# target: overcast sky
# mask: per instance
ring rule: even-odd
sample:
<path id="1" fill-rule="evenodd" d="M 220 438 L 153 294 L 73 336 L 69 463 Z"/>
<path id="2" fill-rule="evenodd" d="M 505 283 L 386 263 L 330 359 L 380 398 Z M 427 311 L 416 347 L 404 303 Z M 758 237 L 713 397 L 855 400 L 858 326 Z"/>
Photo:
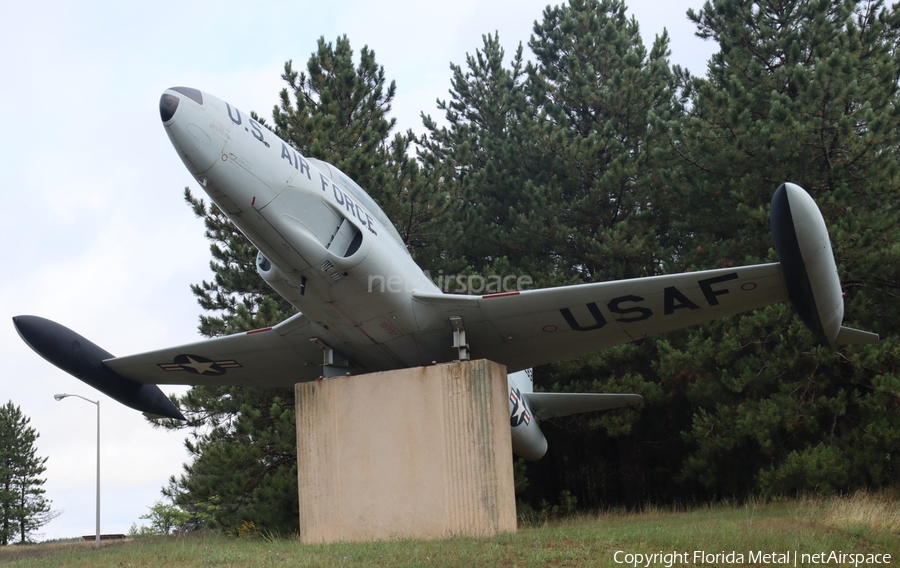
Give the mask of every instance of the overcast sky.
<path id="1" fill-rule="evenodd" d="M 435 99 L 449 99 L 450 63 L 464 64 L 466 54 L 482 47 L 481 34 L 497 32 L 509 55 L 530 37 L 533 21 L 540 19 L 547 0 L 457 0 L 451 3 L 396 0 L 261 2 L 147 2 L 2 2 L 0 12 L 5 31 L 0 37 L 0 106 L 4 111 L 5 135 L 0 138 L 0 195 L 6 210 L 0 230 L 8 255 L 0 274 L 0 352 L 4 363 L 0 383 L 0 405 L 9 400 L 20 406 L 40 435 L 37 452 L 48 457 L 45 490 L 61 515 L 42 530 L 44 540 L 94 534 L 96 407 L 74 397 L 56 403 L 52 394 L 67 392 L 101 400 L 102 533 L 125 533 L 158 500 L 169 475 L 179 474 L 187 456 L 182 443 L 187 433 L 155 430 L 143 417 L 50 365 L 29 349 L 16 334 L 10 318 L 23 313 L 44 316 L 73 329 L 117 356 L 196 341 L 199 310 L 188 285 L 210 278 L 208 246 L 201 225 L 181 199 L 185 185 L 202 194 L 171 147 L 160 123 L 157 100 L 166 88 L 182 84 L 213 93 L 246 112 L 254 110 L 268 119 L 282 85 L 280 74 L 288 58 L 301 70 L 321 35 L 330 41 L 346 33 L 355 51 L 367 44 L 398 88 L 392 111 L 402 129 L 421 130 L 420 111 L 438 118 Z M 628 7 L 640 23 L 646 46 L 666 27 L 671 39 L 672 61 L 702 75 L 715 45 L 696 38 L 685 11 L 699 8 L 703 0 L 631 0 Z"/>

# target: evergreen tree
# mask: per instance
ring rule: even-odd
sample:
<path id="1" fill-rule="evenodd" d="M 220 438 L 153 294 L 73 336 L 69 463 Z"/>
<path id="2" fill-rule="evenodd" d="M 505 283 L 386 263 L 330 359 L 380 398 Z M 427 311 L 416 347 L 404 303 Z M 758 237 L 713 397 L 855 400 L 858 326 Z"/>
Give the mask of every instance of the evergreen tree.
<path id="1" fill-rule="evenodd" d="M 530 137 L 541 150 L 542 184 L 530 184 L 531 213 L 542 215 L 544 223 L 530 222 L 524 215 L 519 225 L 530 227 L 536 239 L 553 243 L 557 271 L 575 274 L 580 282 L 592 282 L 657 274 L 666 261 L 668 214 L 666 190 L 659 177 L 660 164 L 653 150 L 662 137 L 650 126 L 653 116 L 671 117 L 679 111 L 674 80 L 668 61 L 668 35 L 658 36 L 649 53 L 643 44 L 636 21 L 626 16 L 624 3 L 618 0 L 571 0 L 568 4 L 546 9 L 529 43 L 536 61 L 528 67 L 530 103 L 538 113 L 529 128 Z"/>
<path id="2" fill-rule="evenodd" d="M 700 496 L 743 496 L 751 493 L 844 490 L 895 484 L 900 473 L 888 456 L 900 440 L 900 421 L 896 412 L 899 381 L 896 362 L 898 309 L 894 297 L 900 272 L 898 213 L 900 190 L 900 103 L 898 99 L 900 19 L 896 7 L 888 9 L 880 1 L 832 0 L 796 0 L 765 2 L 715 0 L 691 15 L 701 35 L 720 43 L 704 79 L 683 76 L 692 98 L 688 121 L 659 124 L 672 132 L 671 147 L 681 155 L 669 179 L 678 199 L 681 245 L 676 258 L 682 269 L 721 267 L 776 260 L 769 235 L 768 212 L 773 189 L 786 180 L 805 187 L 821 207 L 829 229 L 845 293 L 845 311 L 849 324 L 882 333 L 878 346 L 842 348 L 836 353 L 825 347 L 809 348 L 816 340 L 784 304 L 721 321 L 660 342 L 660 375 L 676 378 L 670 385 L 684 396 L 691 408 L 691 423 L 680 428 L 688 448 L 679 478 Z"/>
<path id="3" fill-rule="evenodd" d="M 15 542 L 26 543 L 35 531 L 58 515 L 51 510 L 51 501 L 44 497 L 45 491 L 42 487 L 46 480 L 41 477 L 46 468 L 47 457 L 38 457 L 35 442 L 39 435 L 34 428 L 29 426 L 30 418 L 23 415 L 20 408 L 10 401 L 0 408 L 0 545 L 7 545 Z"/>
<path id="4" fill-rule="evenodd" d="M 896 327 L 900 317 L 893 295 L 900 284 L 897 214 L 900 185 L 898 80 L 900 76 L 897 9 L 858 0 L 712 1 L 691 15 L 702 36 L 720 43 L 704 79 L 670 66 L 665 32 L 647 50 L 620 0 L 572 0 L 566 5 L 546 8 L 529 44 L 536 57 L 526 66 L 520 47 L 508 63 L 495 33 L 463 65 L 452 65 L 451 99 L 437 104 L 448 125 L 423 117 L 428 133 L 416 142 L 410 132 L 390 136 L 395 123 L 387 117 L 396 90 L 366 47 L 356 64 L 346 36 L 331 44 L 321 39 L 301 74 L 288 61 L 272 128 L 302 154 L 332 162 L 364 187 L 390 216 L 419 263 L 435 272 L 530 275 L 539 287 L 776 261 L 768 229 L 769 200 L 777 184 L 791 180 L 811 191 L 830 227 L 851 325 L 882 333 L 881 345 L 837 351 L 813 346 L 814 338 L 784 304 L 535 370 L 537 389 L 564 391 L 637 392 L 646 397 L 642 407 L 545 423 L 551 453 L 528 469 L 528 498 L 536 502 L 568 491 L 583 507 L 613 502 L 632 504 L 821 489 L 849 489 L 896 484 L 900 472 L 888 457 L 900 440 Z M 195 426 L 207 425 L 187 443 L 195 458 L 168 491 L 185 511 L 209 511 L 218 525 L 233 526 L 250 519 L 260 528 L 293 530 L 297 513 L 293 400 L 290 390 L 196 387 L 178 401 Z M 214 282 L 193 287 L 202 306 L 213 314 L 201 318 L 201 332 L 210 336 L 272 325 L 294 312 L 256 276 L 255 250 L 218 210 L 186 194 L 212 241 Z M 414 141 L 420 145 L 417 161 L 411 157 Z"/>
<path id="5" fill-rule="evenodd" d="M 419 155 L 424 167 L 441 180 L 441 190 L 450 196 L 451 209 L 443 213 L 455 216 L 460 238 L 454 241 L 440 268 L 454 274 L 510 274 L 512 269 L 522 274 L 534 273 L 527 257 L 537 257 L 532 248 L 516 241 L 513 234 L 515 218 L 529 205 L 524 202 L 524 183 L 540 174 L 540 167 L 521 128 L 521 114 L 527 111 L 523 81 L 524 71 L 522 48 L 518 48 L 507 69 L 504 62 L 505 50 L 501 47 L 498 34 L 483 37 L 483 47 L 467 57 L 465 67 L 451 63 L 451 100 L 438 102 L 438 107 L 447 125 L 443 127 L 423 112 L 423 124 L 429 132 L 420 139 L 422 150 Z"/>
<path id="6" fill-rule="evenodd" d="M 661 118 L 676 121 L 682 112 L 676 80 L 668 61 L 668 36 L 664 31 L 647 50 L 640 36 L 638 22 L 627 17 L 624 3 L 617 0 L 571 0 L 568 4 L 545 8 L 542 21 L 536 22 L 530 44 L 536 59 L 528 67 L 528 93 L 531 109 L 524 126 L 540 157 L 541 175 L 526 183 L 529 207 L 521 212 L 516 224 L 525 241 L 537 242 L 548 253 L 541 262 L 555 273 L 549 283 L 593 282 L 654 275 L 670 270 L 672 245 L 671 195 L 661 172 L 667 166 L 666 139 L 653 123 Z M 545 425 L 551 449 L 544 461 L 529 467 L 535 499 L 554 498 L 564 490 L 577 498 L 581 505 L 592 507 L 616 501 L 636 506 L 650 497 L 659 498 L 669 454 L 671 433 L 662 417 L 672 412 L 672 400 L 664 396 L 652 365 L 655 354 L 652 343 L 640 342 L 536 369 L 536 385 L 547 390 L 578 392 L 637 392 L 646 398 L 641 407 L 604 414 L 566 418 Z"/>
<path id="7" fill-rule="evenodd" d="M 448 126 L 440 127 L 429 117 L 424 117 L 429 133 L 423 140 L 423 162 L 442 164 L 445 188 L 460 206 L 467 238 L 447 256 L 476 272 L 530 275 L 539 287 L 649 275 L 665 270 L 669 266 L 671 196 L 661 172 L 667 162 L 667 140 L 654 127 L 654 121 L 675 119 L 682 113 L 675 77 L 668 64 L 668 37 L 663 33 L 649 51 L 642 44 L 637 23 L 626 16 L 623 2 L 575 0 L 565 5 L 546 8 L 529 43 L 536 60 L 524 66 L 521 46 L 506 67 L 498 36 L 484 36 L 482 49 L 467 57 L 465 67 L 452 65 L 451 100 L 438 103 Z M 626 494 L 625 502 L 637 502 L 646 497 L 645 476 L 667 477 L 664 464 L 672 455 L 661 456 L 656 467 L 641 455 L 639 439 L 671 437 L 667 424 L 637 418 L 664 415 L 668 407 L 651 366 L 653 345 L 645 342 L 537 369 L 537 388 L 568 391 L 639 392 L 646 397 L 643 409 L 558 420 L 544 425 L 551 440 L 549 455 L 525 469 L 530 477 L 526 497 L 535 504 L 568 491 L 584 505 L 594 506 Z"/>
<path id="8" fill-rule="evenodd" d="M 268 530 L 290 532 L 297 523 L 296 451 L 292 388 L 194 386 L 175 401 L 187 418 L 186 422 L 166 420 L 160 423 L 170 429 L 192 429 L 185 444 L 192 457 L 178 481 L 171 479 L 169 488 L 162 490 L 177 506 L 188 512 L 211 511 L 200 524 L 231 528 L 249 520 Z M 213 281 L 191 286 L 200 304 L 211 315 L 201 315 L 200 332 L 208 338 L 276 325 L 297 311 L 271 290 L 258 274 L 255 262 L 257 250 L 215 205 L 196 198 L 186 188 L 185 198 L 197 217 L 203 219 L 206 236 L 211 242 Z M 272 500 L 273 488 L 287 492 Z"/>
<path id="9" fill-rule="evenodd" d="M 364 47 L 356 67 L 347 37 L 340 37 L 334 46 L 321 38 L 303 73 L 294 72 L 291 61 L 286 63 L 283 78 L 289 87 L 281 92 L 281 104 L 274 109 L 274 132 L 304 155 L 333 163 L 367 190 L 391 218 L 403 221 L 397 227 L 418 256 L 437 258 L 442 247 L 429 217 L 444 206 L 441 198 L 430 193 L 428 180 L 408 154 L 412 136 L 399 134 L 389 139 L 395 120 L 386 118 L 396 90 L 393 83 L 387 84 L 383 68 L 375 64 L 374 53 Z M 296 433 L 293 389 L 196 386 L 176 401 L 189 421 L 185 425 L 171 420 L 164 423 L 168 428 L 193 428 L 186 445 L 193 458 L 177 481 L 173 478 L 164 493 L 186 512 L 203 512 L 213 525 L 233 528 L 248 520 L 260 529 L 282 532 L 296 531 L 298 516 L 296 472 Z M 211 247 L 214 281 L 191 286 L 202 307 L 212 314 L 201 316 L 200 333 L 210 337 L 275 325 L 296 311 L 265 284 L 255 268 L 256 249 L 214 204 L 209 206 L 186 190 L 185 197 L 196 215 L 203 219 Z M 252 114 L 263 125 L 265 121 Z"/>

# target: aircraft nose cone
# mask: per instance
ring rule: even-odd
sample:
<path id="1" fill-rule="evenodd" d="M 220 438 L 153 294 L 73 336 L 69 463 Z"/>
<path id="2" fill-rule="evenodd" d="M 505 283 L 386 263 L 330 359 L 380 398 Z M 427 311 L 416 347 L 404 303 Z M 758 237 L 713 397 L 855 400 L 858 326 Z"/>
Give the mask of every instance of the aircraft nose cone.
<path id="1" fill-rule="evenodd" d="M 161 96 L 159 102 L 160 116 L 167 135 L 187 168 L 193 174 L 198 175 L 210 169 L 219 159 L 227 138 L 227 133 L 223 136 L 220 119 L 221 109 L 212 96 L 205 100 L 204 93 L 194 88 L 177 86 L 166 90 Z M 216 126 L 220 127 L 217 132 Z"/>
<path id="2" fill-rule="evenodd" d="M 184 96 L 202 106 L 204 102 L 202 92 L 194 88 L 180 86 L 176 86 L 169 89 L 161 96 L 159 105 L 162 122 L 168 122 L 174 115 L 181 101 L 180 96 Z M 172 91 L 179 95 L 171 94 Z"/>
<path id="3" fill-rule="evenodd" d="M 159 107 L 162 122 L 168 122 L 174 115 L 180 102 L 179 98 L 168 93 L 164 93 L 160 98 Z"/>

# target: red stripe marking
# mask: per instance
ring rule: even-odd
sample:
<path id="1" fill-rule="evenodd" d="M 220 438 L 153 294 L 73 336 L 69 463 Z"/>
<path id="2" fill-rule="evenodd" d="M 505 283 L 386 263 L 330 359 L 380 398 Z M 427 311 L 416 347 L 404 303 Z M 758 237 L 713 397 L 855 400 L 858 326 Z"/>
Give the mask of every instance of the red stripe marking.
<path id="1" fill-rule="evenodd" d="M 513 292 L 508 292 L 491 294 L 482 296 L 482 299 L 494 298 L 511 296 L 515 296 L 521 294 L 518 290 Z"/>
<path id="2" fill-rule="evenodd" d="M 258 333 L 269 331 L 273 328 L 271 327 L 265 327 L 267 328 L 263 328 L 249 331 L 246 332 L 248 335 Z"/>

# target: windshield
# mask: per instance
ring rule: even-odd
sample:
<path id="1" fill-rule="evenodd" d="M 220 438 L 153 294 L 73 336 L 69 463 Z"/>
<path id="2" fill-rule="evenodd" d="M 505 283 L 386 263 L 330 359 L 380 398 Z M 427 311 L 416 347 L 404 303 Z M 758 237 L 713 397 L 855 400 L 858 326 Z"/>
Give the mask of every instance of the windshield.
<path id="1" fill-rule="evenodd" d="M 307 158 L 308 161 L 312 163 L 326 174 L 343 189 L 355 197 L 360 204 L 373 214 L 380 224 L 386 228 L 391 235 L 405 250 L 406 246 L 402 238 L 390 220 L 382 210 L 376 203 L 364 190 L 345 174 L 333 165 L 313 158 Z"/>

